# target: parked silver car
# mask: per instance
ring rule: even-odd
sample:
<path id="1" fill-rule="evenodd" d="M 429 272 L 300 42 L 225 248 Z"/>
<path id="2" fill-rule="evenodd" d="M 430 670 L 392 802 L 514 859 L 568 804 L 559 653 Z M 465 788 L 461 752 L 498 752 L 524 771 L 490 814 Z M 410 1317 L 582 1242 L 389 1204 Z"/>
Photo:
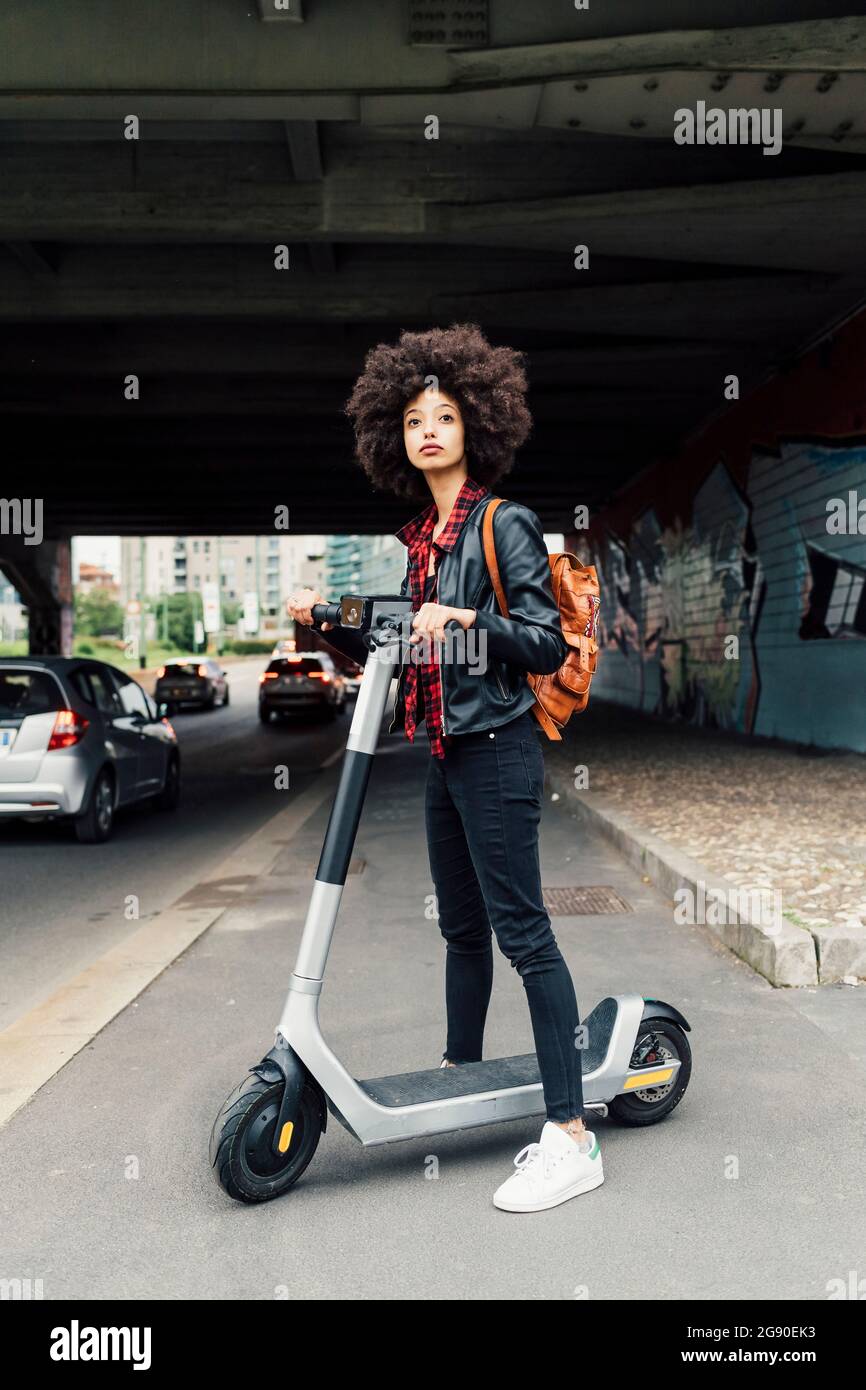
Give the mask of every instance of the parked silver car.
<path id="1" fill-rule="evenodd" d="M 160 809 L 173 810 L 178 804 L 180 785 L 180 756 L 175 732 L 153 699 L 124 672 L 105 663 L 83 658 L 25 657 L 0 659 L 0 817 L 71 818 L 79 842 L 102 842 L 111 835 L 116 809 L 151 797 Z"/>

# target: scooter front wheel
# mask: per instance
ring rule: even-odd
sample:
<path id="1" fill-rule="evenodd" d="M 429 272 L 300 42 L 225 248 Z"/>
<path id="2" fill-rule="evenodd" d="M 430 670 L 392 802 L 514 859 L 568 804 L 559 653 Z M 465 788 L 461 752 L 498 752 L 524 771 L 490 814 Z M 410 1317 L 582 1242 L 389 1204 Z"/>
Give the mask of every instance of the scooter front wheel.
<path id="1" fill-rule="evenodd" d="M 658 1070 L 666 1061 L 679 1060 L 680 1066 L 675 1081 L 639 1088 L 617 1096 L 609 1104 L 610 1113 L 618 1120 L 629 1126 L 644 1126 L 658 1122 L 670 1113 L 680 1102 L 688 1085 L 692 1065 L 691 1050 L 685 1033 L 677 1024 L 665 1019 L 658 1018 L 642 1021 L 630 1062 L 631 1068 L 646 1067 Z"/>
<path id="2" fill-rule="evenodd" d="M 324 1123 L 322 1098 L 311 1084 L 304 1085 L 288 1149 L 282 1154 L 273 1152 L 273 1141 L 284 1088 L 284 1081 L 270 1082 L 252 1072 L 227 1098 L 214 1123 L 209 1144 L 210 1163 L 221 1186 L 232 1199 L 248 1203 L 267 1201 L 281 1195 L 295 1183 L 309 1164 L 316 1150 Z"/>

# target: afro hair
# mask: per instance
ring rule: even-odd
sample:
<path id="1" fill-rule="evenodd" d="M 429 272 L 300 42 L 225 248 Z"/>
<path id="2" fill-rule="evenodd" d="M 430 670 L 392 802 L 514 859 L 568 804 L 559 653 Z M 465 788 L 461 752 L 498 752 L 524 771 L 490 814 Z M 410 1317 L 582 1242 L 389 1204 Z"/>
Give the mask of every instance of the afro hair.
<path id="1" fill-rule="evenodd" d="M 403 330 L 396 345 L 380 344 L 368 351 L 363 370 L 344 409 L 354 426 L 356 457 L 375 488 L 408 498 L 430 497 L 424 475 L 409 462 L 404 444 L 403 415 L 407 404 L 436 379 L 436 386 L 459 403 L 463 419 L 469 475 L 481 485 L 490 486 L 512 469 L 516 450 L 530 434 L 532 420 L 525 401 L 527 382 L 522 353 L 508 347 L 490 345 L 477 324 L 467 323 L 420 332 Z"/>

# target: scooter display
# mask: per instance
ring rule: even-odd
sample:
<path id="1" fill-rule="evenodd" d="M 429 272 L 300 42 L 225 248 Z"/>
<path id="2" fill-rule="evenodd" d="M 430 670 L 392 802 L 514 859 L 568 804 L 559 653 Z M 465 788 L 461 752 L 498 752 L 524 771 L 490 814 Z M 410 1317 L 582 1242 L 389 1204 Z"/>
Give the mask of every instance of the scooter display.
<path id="1" fill-rule="evenodd" d="M 209 1146 L 210 1163 L 221 1186 L 229 1196 L 246 1204 L 269 1200 L 291 1189 L 311 1162 L 330 1113 L 358 1142 L 373 1146 L 544 1114 L 545 1105 L 535 1053 L 364 1079 L 352 1077 L 326 1043 L 319 1026 L 318 1001 L 391 682 L 410 650 L 411 599 L 393 595 L 348 595 L 338 603 L 314 605 L 313 618 L 359 631 L 368 653 L 294 969 L 272 1048 L 228 1096 L 214 1123 Z M 592 1115 L 611 1116 L 628 1126 L 658 1123 L 676 1107 L 686 1090 L 691 1072 L 690 1025 L 676 1008 L 660 1000 L 628 993 L 603 998 L 584 1019 L 574 1046 L 580 1047 L 585 1111 Z"/>

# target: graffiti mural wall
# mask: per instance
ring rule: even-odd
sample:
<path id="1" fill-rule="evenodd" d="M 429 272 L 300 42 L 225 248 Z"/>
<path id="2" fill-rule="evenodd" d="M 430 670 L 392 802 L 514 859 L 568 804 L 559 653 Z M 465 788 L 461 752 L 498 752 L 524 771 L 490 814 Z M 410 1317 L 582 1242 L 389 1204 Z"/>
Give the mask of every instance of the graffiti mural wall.
<path id="1" fill-rule="evenodd" d="M 718 438 L 706 441 L 715 458 L 709 467 L 699 447 L 675 488 L 650 479 L 573 542 L 598 567 L 602 596 L 600 628 L 603 646 L 593 694 L 654 713 L 705 725 L 826 747 L 845 747 L 866 753 L 866 435 L 782 434 L 754 422 L 762 402 L 751 400 L 742 424 L 752 437 L 746 448 L 730 448 L 738 421 L 727 420 L 727 448 L 715 448 Z"/>

